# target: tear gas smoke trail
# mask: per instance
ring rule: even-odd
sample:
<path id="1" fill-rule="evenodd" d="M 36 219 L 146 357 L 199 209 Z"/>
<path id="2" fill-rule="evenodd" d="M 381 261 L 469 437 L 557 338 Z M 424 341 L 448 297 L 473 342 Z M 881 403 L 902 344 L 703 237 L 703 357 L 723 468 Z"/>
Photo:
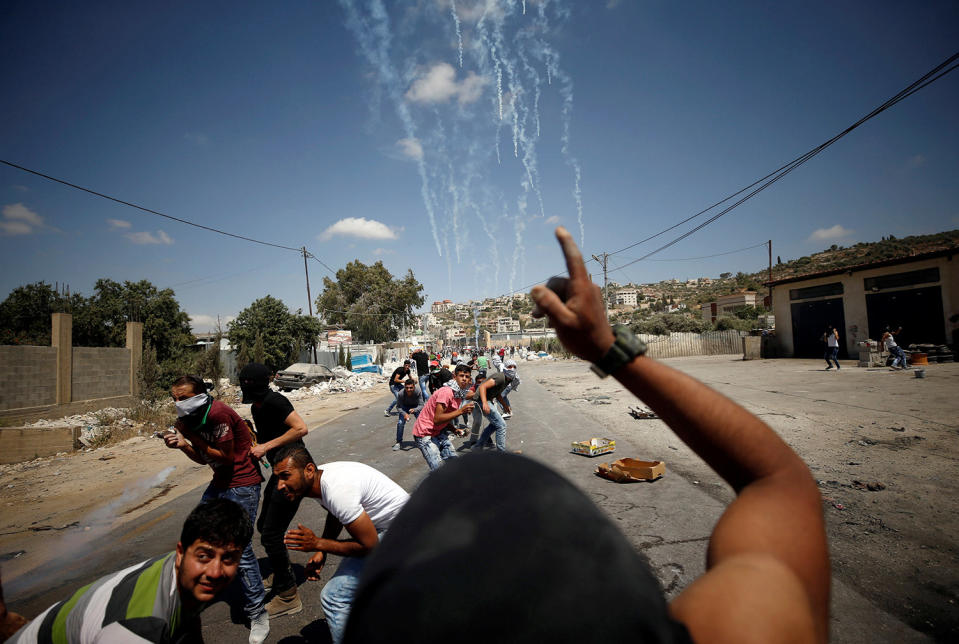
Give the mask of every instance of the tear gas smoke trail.
<path id="1" fill-rule="evenodd" d="M 398 74 L 390 63 L 389 51 L 391 40 L 391 33 L 387 11 L 380 0 L 370 0 L 370 17 L 372 24 L 361 15 L 351 0 L 340 0 L 340 4 L 347 13 L 346 25 L 353 33 L 367 62 L 375 69 L 381 82 L 386 88 L 408 139 L 417 140 L 415 124 L 403 97 L 403 92 Z M 431 227 L 434 241 L 438 254 L 443 256 L 438 233 L 425 159 L 421 156 L 417 161 L 418 169 L 421 185 L 421 194 Z"/>
<path id="2" fill-rule="evenodd" d="M 525 17 L 526 14 L 526 0 L 523 0 L 522 3 L 522 12 Z"/>
<path id="3" fill-rule="evenodd" d="M 77 532 L 65 532 L 55 542 L 52 548 L 43 548 L 61 555 L 47 563 L 31 569 L 28 575 L 24 574 L 9 581 L 6 585 L 7 597 L 27 598 L 54 586 L 58 582 L 62 583 L 64 557 L 72 561 L 81 560 L 102 549 L 96 544 L 100 537 L 107 533 L 125 506 L 137 501 L 151 489 L 160 486 L 177 467 L 169 466 L 156 474 L 139 480 L 124 490 L 120 496 L 101 507 L 95 509 L 79 520 Z"/>
<path id="4" fill-rule="evenodd" d="M 463 45 L 460 21 L 457 12 L 455 0 L 451 0 L 451 11 L 458 43 L 458 49 L 459 67 L 463 69 Z"/>
<path id="5" fill-rule="evenodd" d="M 479 334 L 478 311 L 478 307 L 474 307 L 473 311 L 474 325 L 474 347 L 478 347 L 479 343 Z"/>

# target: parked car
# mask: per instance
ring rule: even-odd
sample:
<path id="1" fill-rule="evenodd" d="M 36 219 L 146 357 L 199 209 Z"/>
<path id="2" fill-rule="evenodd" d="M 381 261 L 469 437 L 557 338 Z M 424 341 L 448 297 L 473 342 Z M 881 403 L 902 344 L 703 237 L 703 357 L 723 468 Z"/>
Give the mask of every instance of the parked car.
<path id="1" fill-rule="evenodd" d="M 323 365 L 304 363 L 296 363 L 277 373 L 273 383 L 283 391 L 289 391 L 303 387 L 307 387 L 322 382 L 334 379 L 335 375 L 329 368 Z"/>

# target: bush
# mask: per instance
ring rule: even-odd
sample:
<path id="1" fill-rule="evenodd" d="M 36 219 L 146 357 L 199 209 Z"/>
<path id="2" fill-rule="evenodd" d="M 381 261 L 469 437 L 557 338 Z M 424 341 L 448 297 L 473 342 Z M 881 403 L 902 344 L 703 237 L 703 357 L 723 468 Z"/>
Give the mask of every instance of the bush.
<path id="1" fill-rule="evenodd" d="M 631 330 L 635 333 L 658 335 L 667 335 L 672 332 L 679 332 L 700 333 L 711 330 L 711 325 L 704 320 L 688 315 L 675 313 L 671 314 L 657 314 L 647 319 L 634 322 L 631 326 Z"/>
<path id="2" fill-rule="evenodd" d="M 750 331 L 755 325 L 755 320 L 743 320 L 736 317 L 724 316 L 717 319 L 715 326 L 716 331 L 736 330 L 741 331 Z"/>

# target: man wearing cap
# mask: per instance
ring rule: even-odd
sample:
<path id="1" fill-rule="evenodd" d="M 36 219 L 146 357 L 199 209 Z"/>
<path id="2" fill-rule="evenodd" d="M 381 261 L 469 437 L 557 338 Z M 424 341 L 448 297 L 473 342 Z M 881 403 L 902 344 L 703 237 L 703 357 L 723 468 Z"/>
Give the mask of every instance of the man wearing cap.
<path id="1" fill-rule="evenodd" d="M 251 532 L 259 504 L 262 477 L 257 463 L 251 453 L 252 435 L 247 425 L 232 408 L 220 401 L 211 398 L 202 379 L 194 375 L 185 375 L 176 380 L 170 388 L 178 417 L 175 427 L 177 432 L 164 436 L 165 444 L 172 449 L 179 449 L 193 461 L 210 466 L 213 471 L 212 481 L 202 495 L 203 502 L 215 498 L 226 498 L 240 505 L 249 517 Z M 239 572 L 243 587 L 244 611 L 250 621 L 251 628 L 249 642 L 255 644 L 263 642 L 269 633 L 269 615 L 264 604 L 266 594 L 257 560 L 251 543 L 247 540 L 239 565 Z"/>
<path id="2" fill-rule="evenodd" d="M 265 457 L 272 467 L 278 448 L 287 445 L 303 445 L 303 438 L 308 431 L 305 423 L 287 398 L 269 387 L 271 372 L 264 364 L 249 363 L 240 371 L 239 378 L 244 404 L 250 404 L 259 443 L 250 448 L 251 455 L 259 462 Z M 257 526 L 273 572 L 267 578 L 265 586 L 275 594 L 265 607 L 272 617 L 295 614 L 302 610 L 302 602 L 299 597 L 287 550 L 282 538 L 299 508 L 299 499 L 291 501 L 277 490 L 277 477 L 271 474 L 266 486 L 262 507 Z"/>
<path id="3" fill-rule="evenodd" d="M 410 377 L 410 369 L 411 359 L 406 359 L 401 366 L 394 370 L 390 377 L 389 383 L 389 387 L 393 397 L 391 404 L 385 409 L 384 414 L 387 418 L 390 416 L 392 411 L 396 404 L 396 397 L 403 389 L 403 384 L 406 379 Z"/>

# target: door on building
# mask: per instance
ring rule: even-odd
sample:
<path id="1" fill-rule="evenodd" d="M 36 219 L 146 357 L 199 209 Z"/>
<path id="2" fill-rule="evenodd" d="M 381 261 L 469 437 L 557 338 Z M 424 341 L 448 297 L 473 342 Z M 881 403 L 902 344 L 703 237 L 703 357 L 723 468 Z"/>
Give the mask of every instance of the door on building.
<path id="1" fill-rule="evenodd" d="M 846 346 L 843 298 L 839 298 L 793 303 L 791 307 L 794 350 L 794 357 L 801 358 L 823 358 L 826 344 L 821 339 L 827 327 L 833 325 L 839 332 L 839 357 L 843 359 L 849 358 Z"/>
<path id="2" fill-rule="evenodd" d="M 878 341 L 887 325 L 894 330 L 901 326 L 903 332 L 896 338 L 898 345 L 907 346 L 912 343 L 928 343 L 941 344 L 946 341 L 943 303 L 940 285 L 922 288 L 867 294 L 866 299 L 868 324 L 870 337 Z"/>

